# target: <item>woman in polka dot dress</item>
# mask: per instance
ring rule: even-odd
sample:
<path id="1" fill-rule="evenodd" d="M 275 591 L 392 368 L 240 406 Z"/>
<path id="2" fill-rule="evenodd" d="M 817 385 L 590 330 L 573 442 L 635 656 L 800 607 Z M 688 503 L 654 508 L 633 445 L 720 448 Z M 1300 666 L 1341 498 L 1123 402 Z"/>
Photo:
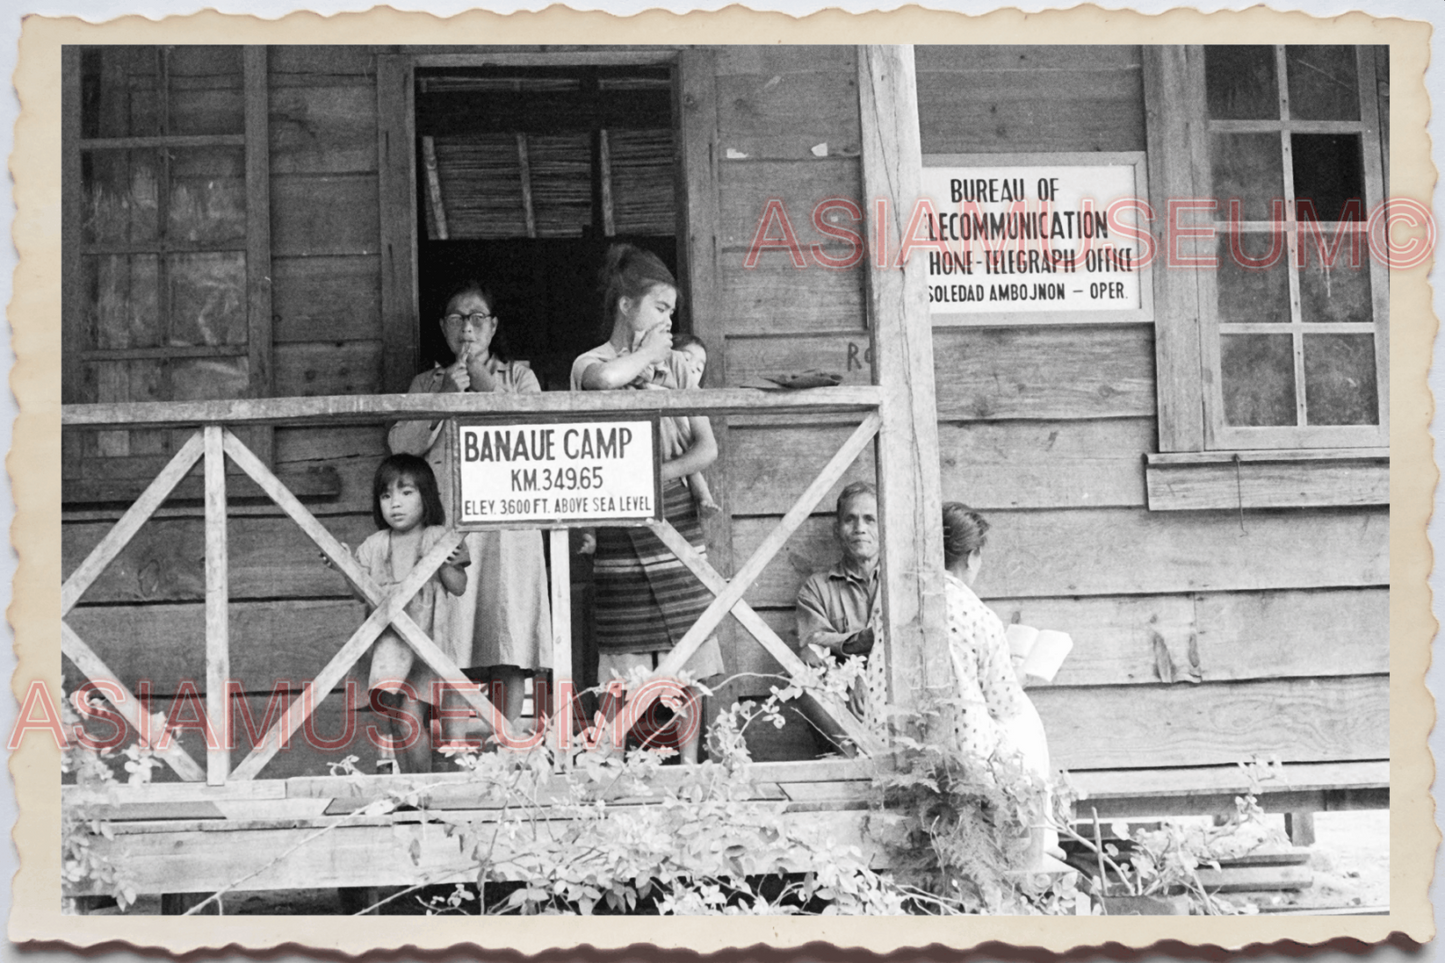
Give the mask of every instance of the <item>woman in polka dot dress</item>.
<path id="1" fill-rule="evenodd" d="M 971 757 L 987 760 L 1000 753 L 1020 752 L 1025 765 L 1045 779 L 1049 773 L 1049 758 L 1044 730 L 1037 712 L 1016 677 L 1002 621 L 970 588 L 978 573 L 989 523 L 963 503 L 951 502 L 943 506 L 944 543 L 946 568 L 945 583 L 950 652 L 958 684 L 958 705 L 954 714 L 953 733 L 959 748 Z"/>

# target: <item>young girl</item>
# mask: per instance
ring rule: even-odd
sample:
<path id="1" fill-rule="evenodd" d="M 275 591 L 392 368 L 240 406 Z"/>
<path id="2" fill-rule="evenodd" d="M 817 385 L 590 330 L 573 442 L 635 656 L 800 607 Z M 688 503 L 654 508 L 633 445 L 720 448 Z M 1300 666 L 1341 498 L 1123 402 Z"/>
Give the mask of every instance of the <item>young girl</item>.
<path id="1" fill-rule="evenodd" d="M 425 554 L 446 534 L 445 516 L 433 471 L 424 459 L 411 455 L 392 455 L 379 464 L 373 480 L 373 514 L 378 530 L 355 549 L 356 560 L 386 594 L 405 579 Z M 368 686 L 372 708 L 386 717 L 391 737 L 401 751 L 398 757 L 407 772 L 431 771 L 431 745 L 424 706 L 434 699 L 432 682 L 437 676 L 389 626 L 378 638 L 373 648 Z M 428 636 L 433 632 L 438 584 L 453 596 L 464 592 L 469 560 L 463 542 L 407 605 L 405 611 Z M 436 640 L 445 649 L 445 640 Z"/>
<path id="2" fill-rule="evenodd" d="M 674 337 L 672 348 L 674 352 L 682 356 L 688 377 L 684 387 L 691 388 L 700 387 L 706 369 L 707 351 L 702 341 L 693 335 L 685 334 Z M 719 513 L 721 509 L 714 499 L 704 475 L 699 471 L 688 475 L 685 480 L 700 515 L 705 518 Z M 683 451 L 689 448 L 693 440 L 691 421 L 687 418 L 675 418 L 675 422 Z"/>

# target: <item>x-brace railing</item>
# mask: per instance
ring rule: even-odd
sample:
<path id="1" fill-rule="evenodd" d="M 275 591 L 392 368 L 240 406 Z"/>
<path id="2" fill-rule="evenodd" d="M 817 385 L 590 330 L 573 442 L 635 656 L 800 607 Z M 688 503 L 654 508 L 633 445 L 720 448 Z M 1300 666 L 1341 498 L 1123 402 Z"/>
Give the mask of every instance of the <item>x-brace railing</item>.
<path id="1" fill-rule="evenodd" d="M 716 597 L 658 666 L 650 678 L 673 678 L 729 613 L 773 656 L 792 679 L 802 675 L 807 668 L 791 647 L 787 645 L 744 600 L 744 595 L 792 535 L 878 433 L 882 417 L 876 411 L 870 412 L 730 581 L 722 577 L 671 524 L 664 520 L 651 523 L 652 530 Z M 883 740 L 837 700 L 812 690 L 805 692 L 856 747 L 866 754 L 875 754 L 883 749 Z M 639 718 L 660 695 L 659 687 L 642 685 L 622 710 L 632 719 Z"/>
<path id="2" fill-rule="evenodd" d="M 344 547 L 234 434 L 218 425 L 207 425 L 192 436 L 62 586 L 62 651 L 90 679 L 107 683 L 98 689 L 135 730 L 142 744 L 151 748 L 184 780 L 223 785 L 228 779 L 253 780 L 390 624 L 408 645 L 490 725 L 507 726 L 503 718 L 455 664 L 405 612 L 405 607 L 462 540 L 461 533 L 449 532 L 390 594 L 383 592 Z M 298 526 L 375 609 L 257 743 L 234 770 L 229 768 L 230 749 L 227 539 L 224 457 L 229 456 Z M 201 457 L 205 456 L 207 721 L 210 730 L 205 771 L 164 729 L 156 739 L 153 723 L 134 695 L 63 619 Z"/>
<path id="3" fill-rule="evenodd" d="M 402 417 L 454 417 L 479 413 L 530 415 L 579 411 L 623 415 L 652 409 L 670 413 L 863 412 L 862 422 L 730 581 L 715 571 L 667 521 L 652 522 L 652 529 L 715 597 L 696 622 L 661 662 L 654 677 L 675 677 L 698 648 L 730 613 L 795 679 L 808 671 L 791 646 L 784 642 L 744 600 L 745 592 L 880 430 L 882 396 L 878 387 L 827 388 L 787 397 L 735 388 L 710 391 L 492 396 L 386 396 L 67 406 L 62 411 L 63 425 L 77 429 L 202 424 L 62 586 L 62 652 L 90 679 L 108 683 L 99 689 L 137 733 L 185 781 L 253 780 L 389 624 L 486 722 L 505 729 L 506 720 L 404 611 L 405 605 L 441 565 L 462 536 L 452 533 L 422 559 L 403 583 L 387 596 L 281 481 L 227 429 L 244 424 L 335 425 Z M 95 652 L 63 620 L 106 568 L 202 457 L 205 468 L 207 720 L 214 733 L 229 734 L 227 685 L 229 670 L 225 458 L 229 457 L 294 521 L 356 588 L 374 610 L 280 718 L 232 771 L 228 739 L 209 740 L 204 770 L 163 729 L 158 739 L 146 711 Z M 569 740 L 572 721 L 565 532 L 553 531 L 553 653 L 557 676 L 559 740 Z M 884 748 L 881 735 L 871 731 L 839 701 L 822 693 L 810 692 L 822 714 L 862 753 L 877 753 Z M 624 710 L 635 720 L 658 695 L 658 686 L 640 689 Z"/>

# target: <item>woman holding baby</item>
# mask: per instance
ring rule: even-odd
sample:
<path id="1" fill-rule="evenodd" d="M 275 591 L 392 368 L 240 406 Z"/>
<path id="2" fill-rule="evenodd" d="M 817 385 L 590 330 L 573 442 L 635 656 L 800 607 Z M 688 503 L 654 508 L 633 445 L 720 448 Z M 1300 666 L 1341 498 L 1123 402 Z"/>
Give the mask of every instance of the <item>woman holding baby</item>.
<path id="1" fill-rule="evenodd" d="M 473 680 L 491 682 L 493 699 L 512 724 L 521 714 L 525 677 L 550 666 L 551 621 L 541 531 L 531 530 L 468 532 L 465 543 L 471 561 L 464 593 L 439 603 L 435 618 L 436 639 L 448 639 L 451 648 L 464 656 L 457 660 Z M 439 324 L 454 359 L 448 366 L 437 365 L 413 379 L 408 393 L 500 392 L 507 393 L 541 392 L 540 383 L 527 362 L 508 360 L 490 292 L 472 280 L 453 290 Z M 392 452 L 422 455 L 432 465 L 448 516 L 453 510 L 452 491 L 455 454 L 455 433 L 444 431 L 445 420 L 400 422 L 391 429 L 388 440 Z"/>

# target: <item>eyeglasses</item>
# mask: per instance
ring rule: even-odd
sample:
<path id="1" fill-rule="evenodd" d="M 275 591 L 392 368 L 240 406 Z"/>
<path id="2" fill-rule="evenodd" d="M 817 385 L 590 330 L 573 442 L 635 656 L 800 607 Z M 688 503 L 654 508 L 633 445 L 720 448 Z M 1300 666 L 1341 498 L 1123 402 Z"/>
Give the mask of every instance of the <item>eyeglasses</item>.
<path id="1" fill-rule="evenodd" d="M 473 313 L 468 315 L 452 314 L 446 315 L 443 319 L 444 324 L 449 328 L 459 328 L 465 323 L 475 328 L 479 328 L 486 324 L 498 320 L 494 314 Z"/>

